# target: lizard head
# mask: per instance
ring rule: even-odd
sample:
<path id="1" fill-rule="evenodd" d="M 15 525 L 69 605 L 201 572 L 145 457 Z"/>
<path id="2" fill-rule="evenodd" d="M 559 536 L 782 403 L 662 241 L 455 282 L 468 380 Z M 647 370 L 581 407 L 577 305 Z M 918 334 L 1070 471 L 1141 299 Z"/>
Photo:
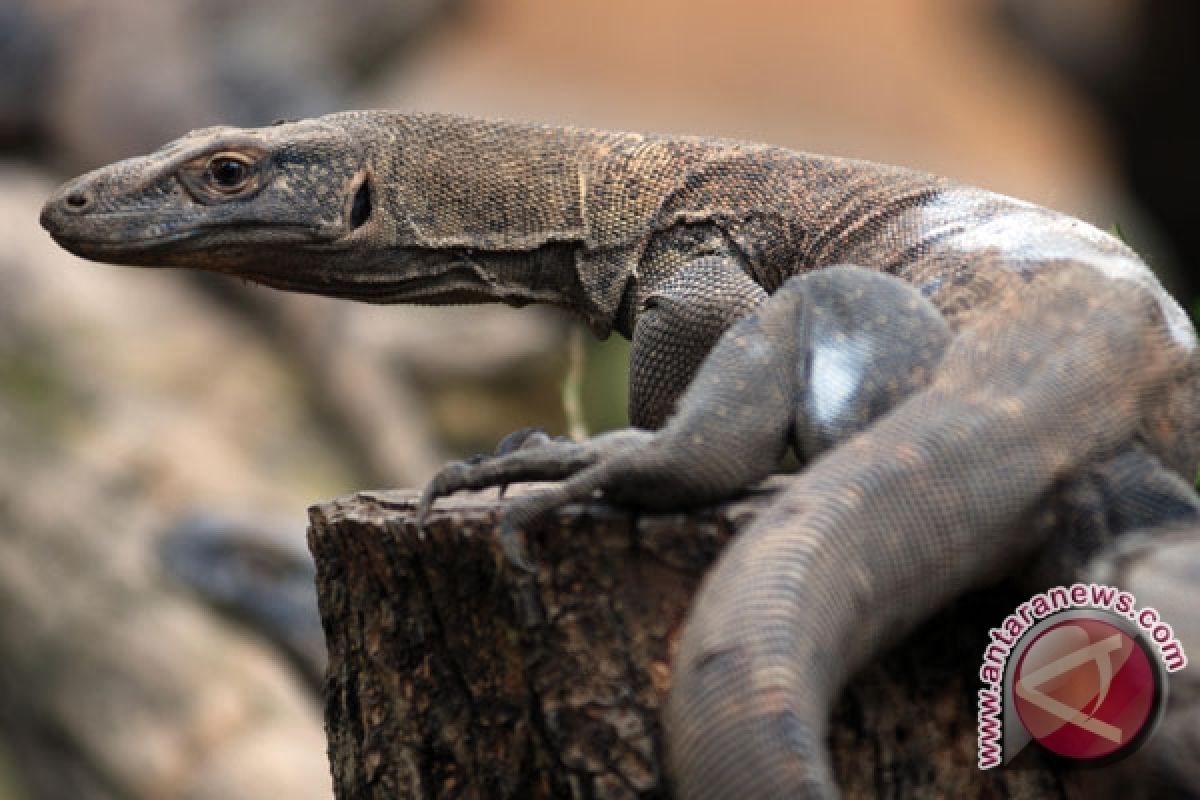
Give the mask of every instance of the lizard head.
<path id="1" fill-rule="evenodd" d="M 433 113 L 351 111 L 255 129 L 216 127 L 195 131 L 152 153 L 98 169 L 61 186 L 44 205 L 40 222 L 63 248 L 85 258 L 124 265 L 187 267 L 234 275 L 277 288 L 384 303 L 573 302 L 564 299 L 576 284 L 575 247 L 586 239 L 583 181 L 570 130 L 478 120 Z"/>
<path id="2" fill-rule="evenodd" d="M 371 215 L 372 189 L 362 155 L 345 129 L 317 120 L 283 123 L 259 129 L 216 127 L 192 132 L 151 154 L 122 161 L 89 173 L 63 185 L 48 199 L 41 213 L 41 223 L 61 246 L 83 258 L 120 264 L 152 266 L 183 266 L 264 278 L 284 269 L 287 261 L 302 257 L 306 249 L 329 247 L 365 224 Z"/>

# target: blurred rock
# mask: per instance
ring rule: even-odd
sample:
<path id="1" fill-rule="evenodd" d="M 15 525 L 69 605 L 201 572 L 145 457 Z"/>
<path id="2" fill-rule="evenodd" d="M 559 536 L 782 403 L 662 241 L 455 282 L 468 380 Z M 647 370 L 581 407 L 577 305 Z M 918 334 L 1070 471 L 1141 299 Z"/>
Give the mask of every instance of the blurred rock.
<path id="1" fill-rule="evenodd" d="M 297 539 L 294 528 L 262 519 L 235 519 L 215 511 L 198 510 L 185 516 L 162 537 L 158 552 L 163 567 L 170 577 L 195 592 L 199 598 L 275 643 L 294 663 L 318 694 L 324 678 L 327 659 L 326 645 L 317 608 L 315 585 L 315 566 L 305 544 Z"/>
<path id="2" fill-rule="evenodd" d="M 201 505 L 252 507 L 291 522 L 297 547 L 303 547 L 304 509 L 311 499 L 349 488 L 356 482 L 304 407 L 291 376 L 239 320 L 164 274 L 105 269 L 62 254 L 36 226 L 37 209 L 50 184 L 31 172 L 0 166 L 0 284 L 0 477 L 0 725 L 15 754 L 15 766 L 33 798 L 327 798 L 331 788 L 318 708 L 309 688 L 271 646 L 215 616 L 162 576 L 154 555 L 155 540 L 184 509 Z"/>

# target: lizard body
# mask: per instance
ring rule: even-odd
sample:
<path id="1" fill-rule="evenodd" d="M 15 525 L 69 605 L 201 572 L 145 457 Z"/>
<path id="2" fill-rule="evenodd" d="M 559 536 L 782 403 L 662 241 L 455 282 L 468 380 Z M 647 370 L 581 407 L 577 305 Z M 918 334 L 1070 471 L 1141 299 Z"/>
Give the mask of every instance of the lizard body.
<path id="1" fill-rule="evenodd" d="M 1133 447 L 1145 475 L 1194 474 L 1200 449 L 1195 331 L 1133 251 L 1087 224 L 1030 204 L 904 169 L 732 141 L 644 136 L 398 112 L 350 112 L 260 129 L 215 128 L 194 132 L 155 153 L 98 170 L 63 186 L 46 204 L 41 221 L 62 245 L 84 257 L 126 264 L 194 267 L 228 273 L 276 287 L 384 303 L 543 302 L 570 308 L 602 336 L 614 330 L 632 338 L 630 418 L 639 431 L 616 436 L 565 466 L 557 451 L 538 463 L 570 481 L 605 472 L 600 482 L 577 484 L 636 499 L 640 469 L 663 465 L 651 445 L 665 444 L 679 406 L 684 441 L 701 446 L 724 408 L 755 408 L 762 387 L 736 379 L 739 360 L 760 352 L 775 312 L 808 351 L 764 358 L 768 371 L 812 363 L 818 376 L 841 376 L 851 388 L 818 383 L 782 396 L 797 407 L 796 426 L 828 427 L 849 413 L 876 362 L 862 356 L 853 334 L 893 324 L 887 313 L 861 314 L 854 328 L 805 341 L 779 290 L 791 277 L 842 264 L 893 274 L 931 302 L 954 335 L 928 383 L 866 428 L 817 458 L 765 516 L 738 536 L 705 581 L 686 625 L 666 715 L 668 749 L 679 794 L 688 797 L 835 795 L 822 740 L 828 706 L 849 671 L 965 589 L 1014 566 L 1051 536 L 1053 525 L 1032 520 L 1041 499 L 1074 477 Z M 694 503 L 729 490 L 720 459 L 701 447 L 682 460 L 687 492 L 663 478 L 661 497 Z M 770 445 L 734 454 L 758 471 L 775 466 L 777 430 Z M 511 526 L 570 496 L 561 492 L 510 509 Z M 603 466 L 610 458 L 633 459 L 634 477 Z M 758 325 L 748 336 L 720 339 L 735 324 Z M 749 415 L 730 428 L 756 432 L 764 423 Z M 1134 513 L 1133 524 L 1153 524 L 1157 508 Z M 699 371 L 726 384 L 689 386 Z M 482 464 L 494 483 L 513 473 Z"/>

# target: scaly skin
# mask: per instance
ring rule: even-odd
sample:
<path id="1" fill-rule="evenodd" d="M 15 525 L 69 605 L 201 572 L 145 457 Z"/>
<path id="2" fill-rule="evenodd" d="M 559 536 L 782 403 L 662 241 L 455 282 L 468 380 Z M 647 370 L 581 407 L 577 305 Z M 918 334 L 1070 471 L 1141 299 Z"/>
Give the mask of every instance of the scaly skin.
<path id="1" fill-rule="evenodd" d="M 735 539 L 699 591 L 684 634 L 666 717 L 669 757 L 682 797 L 834 796 L 823 739 L 828 707 L 849 672 L 965 589 L 1016 565 L 1053 532 L 1027 520 L 1052 489 L 1132 447 L 1152 466 L 1192 476 L 1200 450 L 1195 334 L 1187 318 L 1128 247 L 1084 223 L 1022 202 L 912 171 L 737 142 L 654 137 L 392 112 L 354 112 L 256 130 L 216 128 L 195 132 L 151 155 L 98 170 L 64 186 L 46 203 L 42 222 L 62 245 L 87 258 L 136 265 L 186 266 L 223 272 L 281 288 L 383 303 L 543 302 L 569 308 L 603 336 L 613 330 L 632 337 L 630 417 L 640 429 L 662 428 L 722 333 L 755 309 L 747 351 L 771 340 L 767 301 L 789 277 L 840 264 L 892 273 L 930 300 L 955 334 L 931 381 L 861 433 L 812 462 L 766 515 Z M 792 371 L 809 356 L 826 364 L 813 375 L 844 375 L 861 387 L 874 362 L 836 339 L 803 340 L 773 368 Z M 858 396 L 818 382 L 790 397 L 798 426 L 833 418 Z M 735 381 L 719 390 L 698 385 L 683 407 L 757 408 L 761 387 Z M 701 502 L 717 476 L 704 454 L 686 460 L 687 502 Z M 634 481 L 611 469 L 601 486 L 628 497 Z M 888 315 L 858 315 L 846 335 L 888 324 Z M 733 453 L 761 472 L 779 450 Z M 764 423 L 751 413 L 737 423 L 750 439 Z M 701 412 L 692 434 L 725 424 Z M 734 364 L 718 359 L 704 369 L 721 378 Z M 796 316 L 787 316 L 779 330 L 794 337 Z M 598 466 L 584 457 L 562 475 Z"/>

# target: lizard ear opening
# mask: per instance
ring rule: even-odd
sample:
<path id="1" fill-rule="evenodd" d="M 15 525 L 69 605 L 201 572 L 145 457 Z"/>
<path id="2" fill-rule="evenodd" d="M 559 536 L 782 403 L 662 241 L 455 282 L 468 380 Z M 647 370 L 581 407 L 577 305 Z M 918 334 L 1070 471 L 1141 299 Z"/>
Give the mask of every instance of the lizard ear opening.
<path id="1" fill-rule="evenodd" d="M 369 175 L 364 175 L 362 181 L 355 192 L 349 215 L 350 230 L 356 230 L 366 223 L 370 217 L 372 210 L 372 204 L 370 180 Z"/>

